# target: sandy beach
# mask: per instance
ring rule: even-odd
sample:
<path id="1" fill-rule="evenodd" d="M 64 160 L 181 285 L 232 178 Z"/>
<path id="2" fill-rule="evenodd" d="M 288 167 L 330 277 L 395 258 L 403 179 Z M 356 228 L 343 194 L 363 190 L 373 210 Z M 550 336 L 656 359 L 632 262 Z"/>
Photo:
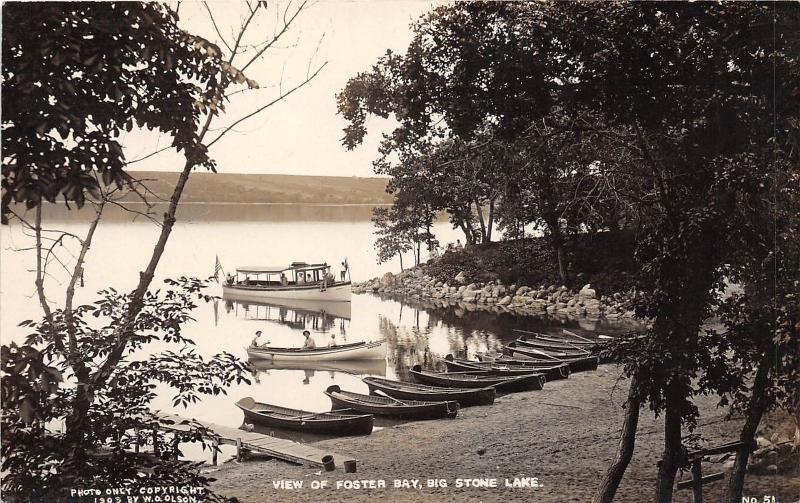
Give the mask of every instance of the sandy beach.
<path id="1" fill-rule="evenodd" d="M 380 500 L 410 502 L 481 501 L 585 502 L 589 500 L 616 451 L 622 418 L 621 406 L 627 394 L 627 380 L 619 380 L 620 368 L 604 364 L 597 371 L 576 373 L 566 380 L 549 382 L 542 391 L 511 394 L 499 397 L 493 406 L 464 408 L 456 419 L 412 422 L 378 431 L 369 436 L 332 439 L 314 443 L 319 448 L 352 455 L 358 459 L 358 473 L 346 475 L 340 466 L 332 472 L 256 458 L 239 463 L 231 462 L 206 471 L 218 480 L 212 486 L 214 491 L 242 502 L 285 501 L 367 502 Z M 656 471 L 663 444 L 663 421 L 645 409 L 641 414 L 635 454 L 615 499 L 620 502 L 651 501 Z M 762 502 L 766 496 L 774 496 L 776 502 L 794 502 L 800 500 L 800 478 L 788 475 L 757 475 L 748 474 L 744 495 Z M 708 446 L 734 440 L 742 423 L 741 417 L 725 421 L 727 410 L 716 408 L 714 398 L 698 401 L 701 411 L 698 431 Z M 715 502 L 723 500 L 725 481 L 717 481 L 704 486 L 705 501 Z M 486 485 L 496 479 L 497 487 L 456 487 L 457 479 L 484 479 L 477 482 Z M 301 489 L 275 488 L 278 481 L 304 481 Z M 394 488 L 394 480 L 419 481 L 421 488 Z M 691 502 L 691 490 L 675 491 L 674 502 Z M 522 485 L 534 478 L 539 487 L 506 487 L 506 479 L 513 486 L 515 477 Z M 704 474 L 721 471 L 721 464 L 704 463 Z M 445 479 L 448 487 L 427 487 L 429 479 Z M 357 480 L 376 488 L 335 488 L 356 485 Z M 309 485 L 324 483 L 327 488 L 310 489 Z M 384 480 L 387 488 L 377 488 L 380 480 Z"/>

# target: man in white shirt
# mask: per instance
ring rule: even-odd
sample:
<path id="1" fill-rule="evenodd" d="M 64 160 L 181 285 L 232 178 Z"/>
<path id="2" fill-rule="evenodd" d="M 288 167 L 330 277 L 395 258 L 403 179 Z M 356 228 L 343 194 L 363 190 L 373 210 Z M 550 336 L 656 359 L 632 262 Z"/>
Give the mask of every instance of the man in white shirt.
<path id="1" fill-rule="evenodd" d="M 316 349 L 316 345 L 314 340 L 310 336 L 310 332 L 306 330 L 306 331 L 302 332 L 306 339 L 303 346 L 304 349 Z"/>

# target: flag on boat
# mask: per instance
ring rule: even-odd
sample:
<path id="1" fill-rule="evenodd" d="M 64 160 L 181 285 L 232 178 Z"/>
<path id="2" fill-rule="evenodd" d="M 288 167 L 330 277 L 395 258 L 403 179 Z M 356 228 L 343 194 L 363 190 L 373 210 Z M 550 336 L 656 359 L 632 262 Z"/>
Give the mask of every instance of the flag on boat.
<path id="1" fill-rule="evenodd" d="M 216 257 L 215 268 L 214 277 L 217 282 L 219 281 L 219 271 L 223 271 L 223 267 L 217 255 Z"/>

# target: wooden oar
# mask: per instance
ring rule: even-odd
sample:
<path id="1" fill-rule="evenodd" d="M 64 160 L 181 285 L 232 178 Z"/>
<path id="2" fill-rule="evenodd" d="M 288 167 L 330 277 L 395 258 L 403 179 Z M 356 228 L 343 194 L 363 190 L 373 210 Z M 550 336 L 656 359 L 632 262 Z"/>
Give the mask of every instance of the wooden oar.
<path id="1" fill-rule="evenodd" d="M 593 341 L 589 339 L 582 337 L 579 335 L 575 333 L 565 329 L 562 329 L 563 332 L 567 334 L 587 342 L 597 344 L 597 341 Z M 614 338 L 606 335 L 598 335 L 598 339 L 612 339 Z"/>
<path id="2" fill-rule="evenodd" d="M 401 401 L 393 397 L 392 397 L 381 390 L 380 390 L 375 389 L 375 394 L 388 398 L 404 406 L 408 406 L 408 404 Z"/>
<path id="3" fill-rule="evenodd" d="M 529 334 L 534 335 L 539 335 L 539 333 L 537 332 L 528 331 L 519 329 L 512 329 L 512 331 Z"/>
<path id="4" fill-rule="evenodd" d="M 541 355 L 551 359 L 561 361 L 560 359 L 543 352 L 537 349 L 531 348 L 531 350 L 530 351 Z"/>
<path id="5" fill-rule="evenodd" d="M 327 414 L 341 412 L 346 411 L 352 409 L 347 408 L 345 409 L 339 409 L 328 411 L 322 412 L 310 413 L 305 415 L 297 416 L 290 416 L 282 419 L 296 419 L 301 420 L 305 418 L 310 418 L 322 414 Z M 275 410 L 269 409 L 262 409 L 256 412 L 274 412 L 281 413 Z"/>

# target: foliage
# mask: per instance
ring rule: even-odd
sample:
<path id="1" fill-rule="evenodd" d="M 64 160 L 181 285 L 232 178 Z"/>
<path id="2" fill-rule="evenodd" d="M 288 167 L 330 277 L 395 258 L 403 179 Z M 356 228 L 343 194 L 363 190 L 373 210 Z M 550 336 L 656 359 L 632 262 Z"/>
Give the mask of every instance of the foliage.
<path id="1" fill-rule="evenodd" d="M 454 222 L 475 222 L 463 202 L 474 197 L 469 181 L 485 180 L 499 191 L 500 217 L 512 236 L 528 222 L 545 228 L 556 249 L 575 235 L 625 227 L 635 236 L 641 295 L 637 296 L 637 316 L 653 321 L 645 336 L 624 342 L 617 355 L 637 384 L 633 400 L 665 415 L 665 453 L 659 468 L 656 500 L 670 501 L 675 473 L 682 460 L 682 427 L 694 427 L 698 412 L 692 400 L 696 394 L 719 393 L 745 405 L 745 386 L 771 346 L 773 321 L 792 327 L 797 272 L 791 260 L 769 256 L 776 246 L 766 230 L 777 209 L 768 203 L 786 184 L 775 177 L 798 166 L 797 129 L 800 15 L 796 4 L 709 3 L 471 3 L 439 6 L 413 26 L 414 38 L 404 55 L 388 53 L 370 71 L 354 76 L 339 96 L 339 110 L 348 122 L 343 143 L 350 149 L 362 142 L 366 116 L 394 117 L 399 125 L 383 142 L 376 167 L 392 177 L 402 173 L 401 188 L 415 176 L 452 191 L 436 190 L 431 204 L 457 215 Z M 747 298 L 722 302 L 726 280 L 743 282 Z M 702 330 L 705 320 L 723 312 L 730 334 Z M 784 366 L 773 383 L 796 376 Z M 774 286 L 757 278 L 779 271 Z M 784 329 L 776 340 L 793 340 L 791 329 Z M 559 252 L 560 274 L 565 277 L 565 262 Z"/>
<path id="2" fill-rule="evenodd" d="M 376 228 L 375 233 L 377 237 L 375 243 L 375 247 L 378 254 L 378 263 L 383 263 L 388 261 L 396 256 L 400 258 L 402 265 L 402 254 L 414 249 L 414 245 L 407 234 L 402 232 L 393 220 L 389 209 L 384 207 L 375 207 L 373 211 L 372 221 Z"/>
<path id="3" fill-rule="evenodd" d="M 523 240 L 505 240 L 487 245 L 471 246 L 461 250 L 444 252 L 439 259 L 427 262 L 426 272 L 443 282 L 451 284 L 456 275 L 463 271 L 466 277 L 479 282 L 500 281 L 504 284 L 526 285 L 535 288 L 552 285 L 562 285 L 557 266 L 553 260 L 551 244 L 544 238 L 527 238 Z M 633 258 L 634 236 L 630 233 L 618 231 L 578 235 L 569 245 L 570 256 L 574 258 L 570 267 L 576 271 L 580 271 L 578 288 L 589 282 L 601 295 L 617 292 L 626 292 L 637 286 L 637 276 L 638 266 Z"/>
<path id="4" fill-rule="evenodd" d="M 121 133 L 140 127 L 169 134 L 176 149 L 185 151 L 198 164 L 213 170 L 213 166 L 198 138 L 199 118 L 208 106 L 216 108 L 216 87 L 232 69 L 223 69 L 219 48 L 203 39 L 184 32 L 177 25 L 177 14 L 163 4 L 130 2 L 111 3 L 79 2 L 46 2 L 37 4 L 11 3 L 3 5 L 3 25 L 14 29 L 3 29 L 3 82 L 2 86 L 3 128 L 3 215 L 8 212 L 11 200 L 33 207 L 43 200 L 54 202 L 59 196 L 82 207 L 87 194 L 98 199 L 101 187 L 112 185 L 120 187 L 129 180 L 124 171 L 126 162 L 119 140 Z"/>
<path id="5" fill-rule="evenodd" d="M 415 265 L 420 264 L 421 245 L 424 241 L 429 251 L 433 250 L 438 244 L 430 231 L 435 215 L 431 210 L 418 200 L 407 197 L 397 197 L 391 208 L 385 208 L 377 207 L 373 209 L 373 216 L 372 220 L 376 228 L 377 239 L 375 243 L 379 263 L 386 262 L 395 256 L 399 256 L 402 266 L 402 254 L 410 251 L 414 252 Z"/>
<path id="6" fill-rule="evenodd" d="M 116 367 L 109 381 L 91 389 L 94 400 L 88 412 L 86 427 L 80 438 L 56 428 L 73 407 L 77 388 L 85 385 L 78 380 L 64 354 L 57 350 L 53 335 L 67 331 L 64 311 L 53 312 L 53 326 L 47 321 L 25 321 L 20 324 L 33 330 L 23 346 L 13 344 L 2 347 L 3 437 L 3 490 L 7 497 L 32 498 L 66 498 L 69 488 L 159 485 L 167 481 L 180 485 L 205 485 L 208 481 L 198 476 L 193 463 L 172 461 L 168 451 L 161 457 L 130 452 L 135 440 L 134 429 L 156 422 L 150 407 L 158 385 L 165 385 L 174 390 L 174 406 L 186 406 L 199 400 L 201 396 L 224 394 L 231 384 L 248 383 L 248 365 L 227 352 L 205 359 L 194 351 L 195 343 L 183 333 L 198 302 L 213 299 L 203 292 L 207 282 L 191 278 L 167 280 L 167 291 L 148 292 L 141 312 L 135 320 L 135 334 L 130 343 L 125 360 Z M 96 366 L 112 349 L 115 342 L 114 327 L 130 299 L 129 295 L 106 288 L 95 303 L 77 307 L 73 314 L 76 337 L 76 352 L 85 366 Z M 198 441 L 199 433 L 186 435 L 184 441 Z M 153 352 L 147 358 L 135 358 L 150 347 Z M 168 445 L 162 434 L 161 445 Z"/>

